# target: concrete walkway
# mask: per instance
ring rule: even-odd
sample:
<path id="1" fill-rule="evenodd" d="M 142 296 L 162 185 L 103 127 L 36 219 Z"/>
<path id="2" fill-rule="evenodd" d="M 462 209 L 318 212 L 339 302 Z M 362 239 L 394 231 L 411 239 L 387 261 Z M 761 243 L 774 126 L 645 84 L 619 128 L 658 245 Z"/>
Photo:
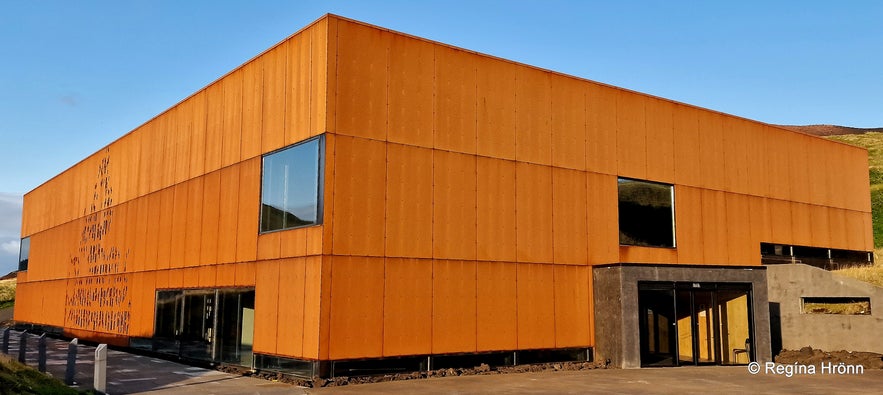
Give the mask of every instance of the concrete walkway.
<path id="1" fill-rule="evenodd" d="M 861 374 L 795 374 L 791 376 L 761 372 L 752 375 L 745 366 L 727 367 L 698 367 L 593 370 L 585 371 L 550 372 L 452 377 L 310 389 L 248 377 L 244 377 L 122 352 L 112 350 L 108 351 L 107 394 L 141 393 L 146 394 L 375 394 L 402 393 L 439 394 L 568 394 L 601 393 L 661 393 L 672 394 L 712 393 L 727 394 L 733 393 L 772 394 L 789 393 L 812 394 L 846 393 L 851 394 L 877 394 L 883 392 L 883 370 L 867 370 Z M 75 388 L 92 389 L 94 347 L 79 346 Z M 64 378 L 67 342 L 47 338 L 48 372 L 56 377 Z M 28 341 L 27 364 L 34 367 L 37 363 L 37 337 L 30 337 Z M 17 357 L 19 332 L 12 332 L 9 355 Z"/>

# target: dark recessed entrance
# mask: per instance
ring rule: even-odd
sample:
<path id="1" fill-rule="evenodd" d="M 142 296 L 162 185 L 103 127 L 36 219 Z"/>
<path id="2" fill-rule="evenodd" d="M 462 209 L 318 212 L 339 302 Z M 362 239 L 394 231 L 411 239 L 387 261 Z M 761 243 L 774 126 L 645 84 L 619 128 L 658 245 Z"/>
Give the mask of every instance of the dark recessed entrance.
<path id="1" fill-rule="evenodd" d="M 643 282 L 638 283 L 641 366 L 673 366 L 714 364 L 723 365 L 746 364 L 753 360 L 753 346 L 751 298 L 751 284 L 735 283 Z"/>

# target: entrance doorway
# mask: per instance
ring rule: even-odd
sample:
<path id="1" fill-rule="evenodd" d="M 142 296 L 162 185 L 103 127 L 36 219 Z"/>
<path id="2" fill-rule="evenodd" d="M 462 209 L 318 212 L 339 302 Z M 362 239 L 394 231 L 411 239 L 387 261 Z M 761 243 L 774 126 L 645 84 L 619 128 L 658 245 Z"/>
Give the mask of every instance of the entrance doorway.
<path id="1" fill-rule="evenodd" d="M 156 292 L 156 308 L 153 347 L 154 351 L 189 359 L 228 363 L 252 367 L 252 351 L 254 319 L 254 289 L 234 289 L 223 289 L 165 290 Z"/>
<path id="2" fill-rule="evenodd" d="M 721 283 L 640 282 L 638 288 L 641 361 L 641 366 L 670 366 L 715 364 L 720 365 L 746 364 L 753 360 L 753 348 L 751 300 L 751 284 Z"/>

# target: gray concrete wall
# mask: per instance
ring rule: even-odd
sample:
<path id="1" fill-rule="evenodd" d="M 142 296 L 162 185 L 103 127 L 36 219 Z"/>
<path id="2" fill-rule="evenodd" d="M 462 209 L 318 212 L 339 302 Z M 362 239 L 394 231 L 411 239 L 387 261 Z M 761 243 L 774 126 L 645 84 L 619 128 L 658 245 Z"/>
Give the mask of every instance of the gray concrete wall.
<path id="1" fill-rule="evenodd" d="M 773 347 L 795 350 L 806 346 L 829 351 L 846 350 L 883 353 L 883 336 L 879 336 L 883 330 L 883 288 L 818 268 L 801 264 L 767 265 L 770 307 L 774 342 Z M 805 314 L 802 310 L 802 297 L 870 297 L 871 315 Z"/>
<path id="2" fill-rule="evenodd" d="M 643 264 L 639 265 L 622 265 L 600 266 L 593 269 L 594 291 L 595 335 L 595 361 L 611 360 L 611 365 L 623 368 L 640 368 L 640 340 L 638 310 L 638 281 L 690 282 L 730 282 L 751 283 L 753 298 L 755 355 L 757 361 L 771 361 L 769 310 L 767 300 L 767 280 L 764 267 L 710 267 L 658 266 Z"/>

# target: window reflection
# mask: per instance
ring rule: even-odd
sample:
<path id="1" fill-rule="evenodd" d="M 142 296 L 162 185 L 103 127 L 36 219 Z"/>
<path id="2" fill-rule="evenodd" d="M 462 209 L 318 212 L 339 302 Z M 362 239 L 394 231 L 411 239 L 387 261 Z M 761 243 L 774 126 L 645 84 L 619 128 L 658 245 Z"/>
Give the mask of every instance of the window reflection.
<path id="1" fill-rule="evenodd" d="M 622 178 L 618 178 L 619 202 L 619 224 L 620 244 L 627 245 L 657 247 L 675 247 L 675 232 L 673 202 L 673 189 L 672 185 Z"/>
<path id="2" fill-rule="evenodd" d="M 320 185 L 321 149 L 323 139 L 321 136 L 265 156 L 263 161 L 261 205 L 261 232 L 308 226 L 321 223 Z"/>
<path id="3" fill-rule="evenodd" d="M 23 271 L 28 270 L 28 266 L 30 245 L 30 237 L 25 238 L 21 239 L 20 246 L 20 250 L 19 265 L 18 270 Z"/>

